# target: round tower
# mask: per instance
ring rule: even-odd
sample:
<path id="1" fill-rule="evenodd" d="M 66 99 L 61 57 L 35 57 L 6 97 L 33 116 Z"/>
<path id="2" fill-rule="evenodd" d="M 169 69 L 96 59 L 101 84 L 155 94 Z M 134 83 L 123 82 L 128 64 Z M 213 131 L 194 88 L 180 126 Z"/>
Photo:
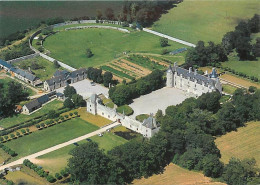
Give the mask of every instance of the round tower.
<path id="1" fill-rule="evenodd" d="M 171 65 L 170 65 L 166 73 L 168 73 L 166 75 L 167 79 L 166 84 L 167 87 L 173 87 L 173 73 Z"/>

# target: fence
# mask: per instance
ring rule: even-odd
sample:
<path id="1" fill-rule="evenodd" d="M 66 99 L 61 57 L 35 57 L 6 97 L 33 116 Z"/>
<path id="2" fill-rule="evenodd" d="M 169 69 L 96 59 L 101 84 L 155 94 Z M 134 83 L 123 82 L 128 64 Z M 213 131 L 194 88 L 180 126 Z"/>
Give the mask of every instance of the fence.
<path id="1" fill-rule="evenodd" d="M 39 53 L 35 53 L 33 54 L 29 54 L 31 55 L 24 56 L 17 58 L 7 61 L 7 62 L 11 64 L 19 62 L 23 60 L 30 59 L 35 57 L 40 56 Z"/>

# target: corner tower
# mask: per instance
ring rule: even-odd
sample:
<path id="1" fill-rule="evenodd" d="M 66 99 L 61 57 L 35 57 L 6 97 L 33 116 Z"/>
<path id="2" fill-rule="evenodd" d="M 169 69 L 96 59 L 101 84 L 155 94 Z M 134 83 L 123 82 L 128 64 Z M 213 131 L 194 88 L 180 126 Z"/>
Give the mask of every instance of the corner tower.
<path id="1" fill-rule="evenodd" d="M 171 65 L 169 65 L 169 67 L 166 73 L 167 80 L 166 83 L 166 87 L 173 87 L 173 83 L 174 85 L 173 80 L 174 74 L 173 73 Z"/>

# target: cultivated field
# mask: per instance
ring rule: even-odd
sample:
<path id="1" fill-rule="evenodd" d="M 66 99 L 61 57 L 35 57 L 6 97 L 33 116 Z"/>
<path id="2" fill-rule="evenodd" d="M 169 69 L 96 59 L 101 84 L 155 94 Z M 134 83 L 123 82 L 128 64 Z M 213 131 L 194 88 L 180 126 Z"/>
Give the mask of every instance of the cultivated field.
<path id="1" fill-rule="evenodd" d="M 235 157 L 241 159 L 254 157 L 256 159 L 258 167 L 260 166 L 260 142 L 259 144 L 260 138 L 260 122 L 249 122 L 246 127 L 242 127 L 237 130 L 238 131 L 233 131 L 223 136 L 219 137 L 215 140 L 215 142 L 217 146 L 220 150 L 222 156 L 221 159 L 224 163 L 228 163 L 228 162 L 231 157 Z"/>
<path id="2" fill-rule="evenodd" d="M 219 77 L 222 79 L 227 80 L 233 83 L 241 85 L 247 88 L 250 86 L 256 86 L 254 87 L 260 88 L 260 84 L 259 83 L 255 83 L 248 80 L 244 79 L 240 77 L 229 74 L 225 74 Z"/>
<path id="3" fill-rule="evenodd" d="M 41 57 L 35 57 L 35 58 L 24 60 L 20 62 L 14 63 L 14 66 L 18 66 L 20 68 L 28 70 L 28 67 L 30 67 L 31 71 L 35 73 L 35 76 L 39 77 L 42 81 L 44 81 L 51 78 L 57 69 L 55 68 L 53 63 Z M 39 65 L 39 69 L 33 69 L 31 66 L 33 62 L 34 62 Z M 61 67 L 60 69 L 62 69 Z"/>
<path id="4" fill-rule="evenodd" d="M 15 115 L 12 117 L 7 118 L 0 120 L 0 126 L 6 128 L 7 128 L 20 123 L 34 118 L 40 116 L 49 112 L 49 110 L 57 110 L 57 109 L 62 107 L 63 105 L 63 103 L 62 102 L 58 100 L 54 100 L 41 108 L 41 109 L 34 113 L 30 115 L 26 115 L 22 114 Z"/>
<path id="5" fill-rule="evenodd" d="M 169 13 L 162 15 L 159 21 L 155 22 L 152 28 L 154 30 L 195 44 L 200 40 L 207 41 L 221 42 L 223 35 L 227 32 L 233 30 L 240 20 L 245 20 L 251 18 L 255 13 L 259 13 L 259 0 L 241 0 L 237 1 L 229 0 L 224 1 L 206 0 L 199 0 L 195 1 L 191 0 L 186 0 L 179 4 L 176 7 L 169 10 Z"/>
<path id="6" fill-rule="evenodd" d="M 75 145 L 70 145 L 39 157 L 37 159 L 33 160 L 33 162 L 38 164 L 51 173 L 54 174 L 65 168 L 67 165 L 67 160 L 72 156 L 68 154 L 72 149 L 76 147 Z M 102 137 L 96 136 L 91 137 L 91 140 L 98 143 L 100 148 L 104 149 L 106 152 L 117 146 L 118 146 L 127 142 L 128 141 L 118 136 L 111 133 L 105 133 Z M 81 144 L 89 141 L 84 140 L 80 142 L 77 144 Z"/>
<path id="7" fill-rule="evenodd" d="M 208 177 L 205 177 L 202 173 L 191 171 L 188 170 L 180 167 L 172 163 L 166 167 L 164 173 L 158 175 L 154 175 L 146 179 L 144 178 L 136 180 L 133 181 L 133 184 L 140 185 L 149 185 L 153 184 L 154 185 L 171 185 L 175 184 L 178 185 L 224 185 L 224 183 L 216 182 L 212 182 L 212 179 Z"/>
<path id="8" fill-rule="evenodd" d="M 98 129 L 98 127 L 87 122 L 79 118 L 75 118 L 54 126 L 35 132 L 31 133 L 30 135 L 19 138 L 6 143 L 4 144 L 18 153 L 18 155 L 16 158 L 25 156 L 45 149 L 53 146 L 70 140 L 83 135 L 89 133 Z"/>
<path id="9" fill-rule="evenodd" d="M 112 30 L 96 28 L 88 28 L 90 29 L 79 30 L 63 31 L 56 34 L 52 36 L 48 37 L 44 43 L 44 47 L 52 53 L 48 54 L 58 60 L 60 60 L 69 65 L 76 68 L 82 67 L 99 66 L 112 60 L 124 56 L 122 52 L 129 52 L 133 53 L 137 52 L 144 53 L 151 53 L 160 54 L 163 49 L 167 49 L 170 51 L 183 47 L 183 45 L 173 42 L 169 42 L 169 46 L 163 48 L 160 46 L 159 39 L 160 37 L 144 32 L 138 31 L 133 31 L 130 33 L 124 33 L 116 30 Z M 94 55 L 90 58 L 86 58 L 86 51 L 87 47 L 91 49 Z"/>

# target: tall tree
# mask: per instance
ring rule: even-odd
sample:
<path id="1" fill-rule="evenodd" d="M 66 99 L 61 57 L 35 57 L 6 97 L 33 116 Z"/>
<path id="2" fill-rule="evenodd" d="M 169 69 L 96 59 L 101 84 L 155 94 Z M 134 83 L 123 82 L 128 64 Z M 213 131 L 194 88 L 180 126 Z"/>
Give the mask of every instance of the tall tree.
<path id="1" fill-rule="evenodd" d="M 73 86 L 67 85 L 64 90 L 64 96 L 69 98 L 73 97 L 71 96 L 77 93 L 75 88 Z"/>

